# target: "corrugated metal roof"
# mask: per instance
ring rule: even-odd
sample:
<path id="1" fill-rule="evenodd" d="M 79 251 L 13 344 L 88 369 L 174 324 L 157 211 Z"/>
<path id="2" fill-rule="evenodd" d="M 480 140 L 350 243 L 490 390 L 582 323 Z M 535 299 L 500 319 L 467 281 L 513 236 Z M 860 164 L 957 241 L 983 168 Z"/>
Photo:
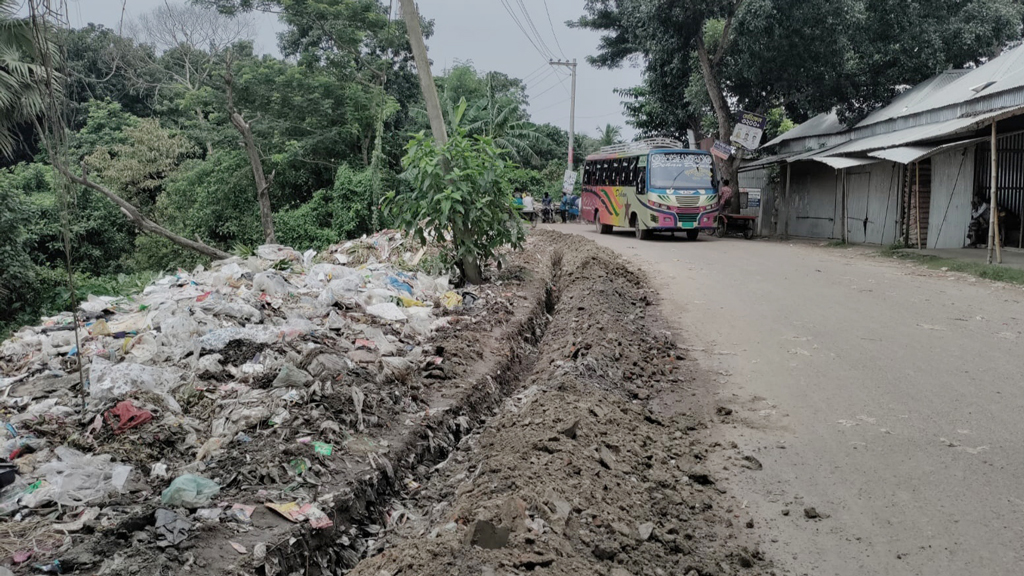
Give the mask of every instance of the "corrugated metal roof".
<path id="1" fill-rule="evenodd" d="M 848 132 L 839 127 L 838 118 L 830 119 L 834 114 L 822 114 L 773 140 L 765 146 L 787 143 L 782 149 L 832 146 L 849 144 L 928 126 L 939 125 L 993 111 L 1024 106 L 1024 44 L 1005 52 L 984 65 L 972 70 L 952 70 L 939 74 L 895 99 L 887 106 L 874 112 Z"/>
<path id="2" fill-rule="evenodd" d="M 891 161 L 902 164 L 908 164 L 919 161 L 951 149 L 959 148 L 987 140 L 989 138 L 974 138 L 936 146 L 912 146 L 891 148 L 868 153 L 869 156 Z"/>
<path id="3" fill-rule="evenodd" d="M 763 146 L 771 146 L 784 141 L 820 135 L 825 135 L 839 133 L 846 129 L 839 119 L 835 112 L 831 112 L 818 115 L 770 141 Z"/>
<path id="4" fill-rule="evenodd" d="M 896 147 L 905 145 L 942 139 L 960 134 L 973 132 L 995 120 L 1005 117 L 1009 117 L 1024 112 L 1024 107 L 1012 107 L 983 114 L 920 126 L 850 141 L 830 149 L 828 155 L 843 155 L 860 153 Z"/>
<path id="5" fill-rule="evenodd" d="M 781 154 L 755 160 L 751 160 L 741 164 L 740 172 L 757 169 L 766 166 L 783 162 L 795 154 Z"/>
<path id="6" fill-rule="evenodd" d="M 941 90 L 970 72 L 969 70 L 947 70 L 912 88 L 896 97 L 890 104 L 871 113 L 866 118 L 855 126 L 862 127 L 913 113 L 911 110 L 932 98 Z"/>
<path id="7" fill-rule="evenodd" d="M 843 157 L 821 156 L 814 156 L 809 159 L 820 162 L 837 170 L 860 166 L 867 165 L 879 162 L 879 160 L 874 158 L 851 158 Z"/>
<path id="8" fill-rule="evenodd" d="M 1024 87 L 1024 43 L 1022 45 L 1007 51 L 983 65 L 961 76 L 954 81 L 949 83 L 941 90 L 932 92 L 930 96 L 914 104 L 902 115 L 909 115 L 986 98 L 999 93 Z M 978 90 L 990 83 L 991 85 Z"/>

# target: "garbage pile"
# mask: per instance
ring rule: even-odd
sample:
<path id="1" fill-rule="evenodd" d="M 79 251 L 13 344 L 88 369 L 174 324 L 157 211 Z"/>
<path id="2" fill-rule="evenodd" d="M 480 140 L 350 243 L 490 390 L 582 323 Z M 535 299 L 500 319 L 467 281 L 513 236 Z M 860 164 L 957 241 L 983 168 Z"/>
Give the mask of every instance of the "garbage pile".
<path id="1" fill-rule="evenodd" d="M 429 342 L 432 336 L 483 303 L 471 293 L 453 291 L 446 276 L 435 277 L 414 270 L 426 251 L 402 252 L 403 235 L 391 231 L 338 246 L 320 255 L 276 245 L 260 246 L 254 256 L 215 262 L 209 267 L 162 277 L 133 298 L 90 296 L 81 305 L 78 325 L 70 313 L 44 319 L 41 325 L 22 329 L 0 346 L 0 440 L 0 565 L 60 573 L 60 553 L 69 550 L 76 532 L 101 532 L 147 510 L 156 520 L 133 536 L 133 543 L 163 547 L 176 546 L 204 524 L 230 523 L 239 532 L 246 531 L 255 508 L 263 506 L 290 521 L 321 529 L 331 526 L 320 489 L 351 467 L 348 457 L 374 458 L 381 434 L 373 434 L 398 415 L 422 412 L 415 388 L 422 379 L 446 379 L 445 360 Z"/>

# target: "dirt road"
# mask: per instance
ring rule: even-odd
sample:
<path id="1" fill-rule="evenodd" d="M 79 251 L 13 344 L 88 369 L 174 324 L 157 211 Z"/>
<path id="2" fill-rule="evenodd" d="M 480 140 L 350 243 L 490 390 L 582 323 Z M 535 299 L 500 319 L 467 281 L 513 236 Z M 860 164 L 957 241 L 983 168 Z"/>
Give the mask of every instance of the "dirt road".
<path id="1" fill-rule="evenodd" d="M 852 250 L 763 241 L 702 239 L 697 242 L 666 238 L 642 243 L 623 233 L 601 237 L 588 226 L 554 226 L 597 241 L 645 267 L 662 296 L 665 316 L 689 332 L 679 332 L 684 344 L 695 347 L 708 376 L 721 382 L 721 403 L 736 411 L 720 419 L 719 434 L 762 460 L 762 472 L 736 474 L 723 482 L 751 509 L 765 538 L 767 555 L 788 573 L 822 575 L 1019 575 L 1024 569 L 1024 360 L 1024 290 L 926 270 Z M 803 509 L 812 506 L 828 518 L 808 522 Z"/>

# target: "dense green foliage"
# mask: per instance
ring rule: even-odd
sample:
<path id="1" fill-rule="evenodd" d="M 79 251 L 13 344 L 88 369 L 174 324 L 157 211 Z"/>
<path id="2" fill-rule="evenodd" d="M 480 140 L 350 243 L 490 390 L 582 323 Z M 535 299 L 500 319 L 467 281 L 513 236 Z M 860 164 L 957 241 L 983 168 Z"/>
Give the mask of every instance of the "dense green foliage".
<path id="1" fill-rule="evenodd" d="M 398 224 L 379 208 L 387 193 L 412 194 L 410 182 L 400 176 L 408 142 L 428 126 L 402 20 L 388 21 L 388 6 L 376 0 L 220 1 L 217 7 L 241 13 L 254 8 L 273 7 L 287 27 L 279 45 L 286 58 L 256 55 L 246 36 L 218 35 L 239 28 L 217 14 L 178 0 L 152 16 L 193 26 L 197 15 L 216 43 L 192 44 L 183 36 L 147 36 L 144 24 L 130 37 L 100 26 L 54 32 L 65 58 L 60 63 L 69 137 L 69 163 L 138 208 L 143 215 L 179 235 L 230 252 L 245 252 L 264 242 L 252 167 L 229 116 L 225 75 L 231 71 L 234 106 L 250 125 L 270 186 L 278 240 L 301 249 L 320 248 Z M 9 135 L 25 138 L 17 153 L 0 155 L 0 332 L 69 306 L 60 210 L 54 172 L 31 121 L 40 102 L 19 115 L 0 112 Z M 526 112 L 527 100 L 524 83 L 499 72 L 481 72 L 464 62 L 436 80 L 445 98 L 468 101 L 462 125 L 468 132 L 462 152 L 501 149 L 502 170 L 486 173 L 495 194 L 510 195 L 513 190 L 558 193 L 564 167 L 567 132 L 555 126 L 533 124 Z M 204 263 L 206 259 L 161 237 L 141 234 L 113 203 L 97 192 L 76 188 L 68 214 L 77 292 L 84 297 L 91 290 L 110 292 L 135 289 L 155 273 Z M 31 27 L 8 12 L 0 12 L 0 21 L 17 24 L 0 28 L 0 55 L 11 43 L 8 32 L 15 29 L 19 59 L 0 60 L 0 90 L 38 90 L 32 75 L 10 83 L 10 62 L 32 63 Z M 485 259 L 491 252 L 471 247 Z M 485 244 L 502 239 L 488 235 Z"/>
<path id="2" fill-rule="evenodd" d="M 730 117 L 716 117 L 711 90 L 722 91 L 730 108 L 787 116 L 799 122 L 835 107 L 843 118 L 853 120 L 892 98 L 898 92 L 948 68 L 975 64 L 998 52 L 1006 43 L 1020 38 L 1023 4 L 1016 0 L 587 0 L 584 14 L 575 25 L 602 32 L 600 51 L 589 59 L 596 65 L 613 67 L 641 54 L 646 69 L 641 87 L 622 90 L 631 124 L 643 134 L 664 134 L 684 137 L 688 128 L 701 135 L 728 132 Z M 699 63 L 698 48 L 702 43 L 711 57 L 720 52 L 722 57 L 705 71 Z M 776 121 L 775 132 L 786 125 Z"/>

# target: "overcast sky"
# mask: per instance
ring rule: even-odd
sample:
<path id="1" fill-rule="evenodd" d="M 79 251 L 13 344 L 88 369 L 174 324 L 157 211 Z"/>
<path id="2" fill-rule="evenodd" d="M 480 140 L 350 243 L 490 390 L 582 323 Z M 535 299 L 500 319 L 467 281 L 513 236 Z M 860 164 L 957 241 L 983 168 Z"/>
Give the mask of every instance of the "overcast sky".
<path id="1" fill-rule="evenodd" d="M 547 64 L 548 56 L 558 59 L 577 59 L 579 63 L 577 85 L 576 130 L 594 135 L 598 126 L 608 123 L 622 126 L 626 137 L 631 138 L 634 131 L 625 124 L 619 97 L 612 92 L 614 88 L 632 87 L 640 82 L 639 69 L 598 70 L 588 65 L 584 58 L 596 52 L 598 34 L 567 28 L 565 21 L 579 17 L 585 0 L 521 0 L 529 16 L 528 22 L 517 0 L 419 0 L 419 9 L 424 17 L 435 21 L 435 35 L 427 42 L 436 75 L 459 61 L 471 61 L 479 71 L 495 70 L 526 80 L 530 97 L 530 112 L 535 122 L 549 122 L 568 129 L 570 80 L 566 68 L 554 69 Z M 117 30 L 122 22 L 149 11 L 165 2 L 179 3 L 184 0 L 67 0 L 72 27 L 79 27 L 91 22 L 101 24 Z M 257 16 L 258 33 L 257 50 L 278 54 L 276 36 L 282 27 L 273 15 Z M 522 31 L 504 7 L 508 4 L 530 37 Z"/>

